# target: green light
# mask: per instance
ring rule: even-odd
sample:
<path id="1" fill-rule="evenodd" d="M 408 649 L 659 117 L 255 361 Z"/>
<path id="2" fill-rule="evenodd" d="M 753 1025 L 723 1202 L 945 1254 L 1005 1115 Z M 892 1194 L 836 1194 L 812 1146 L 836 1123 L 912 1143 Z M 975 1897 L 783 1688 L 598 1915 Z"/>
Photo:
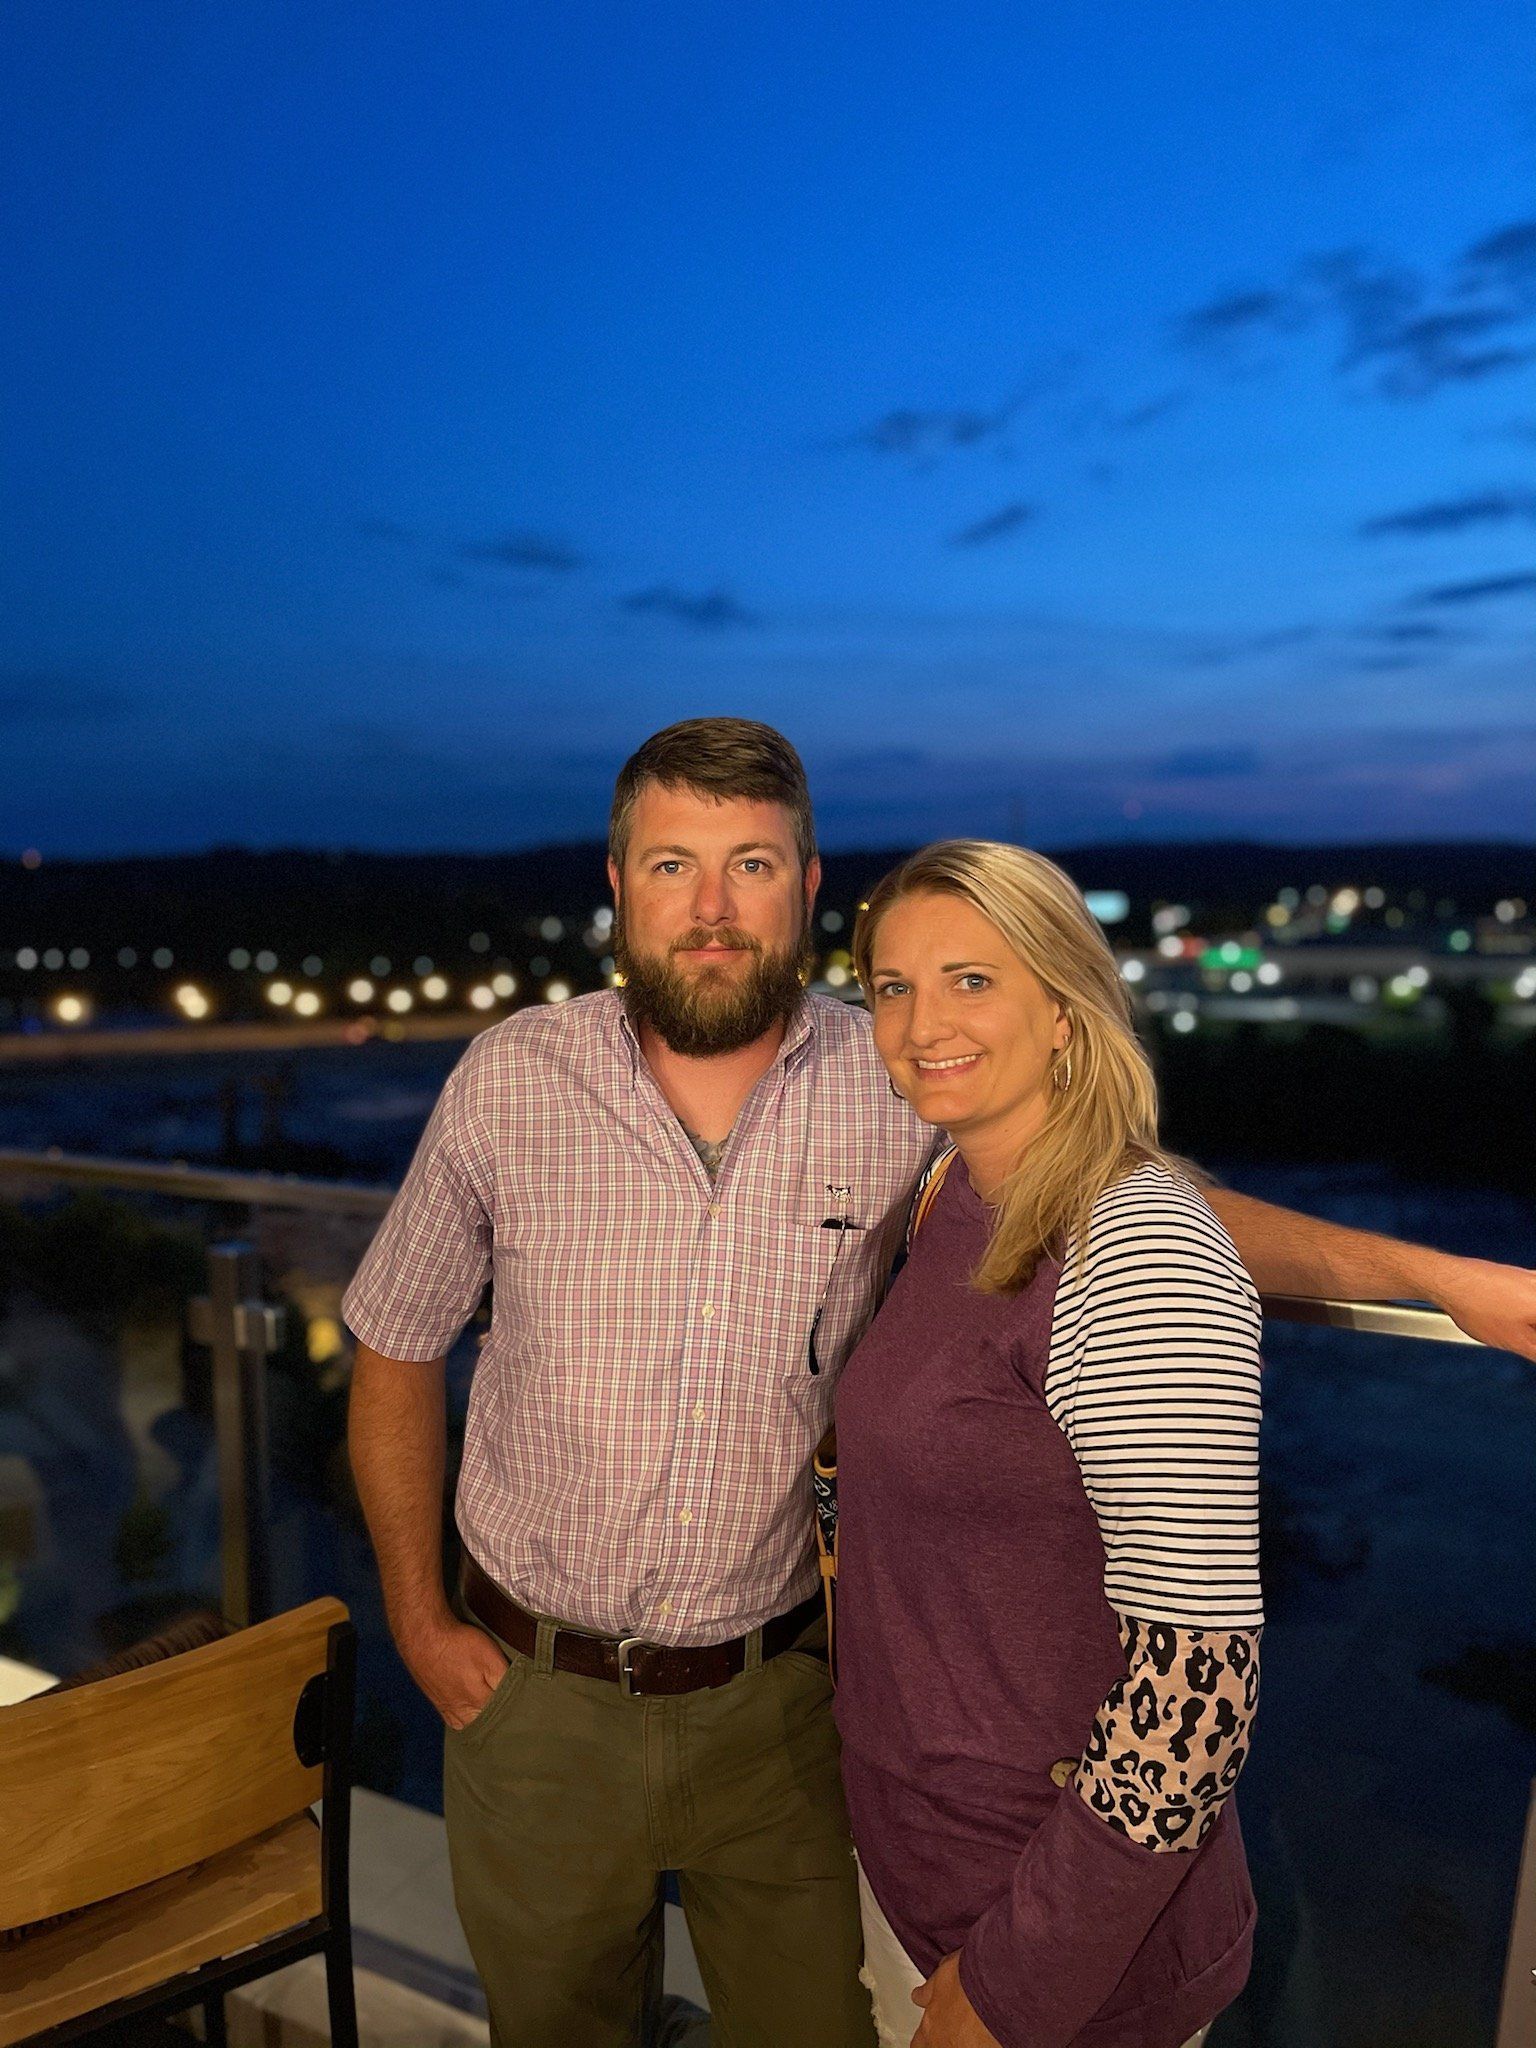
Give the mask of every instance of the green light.
<path id="1" fill-rule="evenodd" d="M 1263 955 L 1259 949 L 1243 946 L 1237 942 L 1228 940 L 1217 947 L 1207 949 L 1200 957 L 1200 966 L 1204 969 L 1223 971 L 1238 969 L 1255 969 L 1262 963 Z"/>

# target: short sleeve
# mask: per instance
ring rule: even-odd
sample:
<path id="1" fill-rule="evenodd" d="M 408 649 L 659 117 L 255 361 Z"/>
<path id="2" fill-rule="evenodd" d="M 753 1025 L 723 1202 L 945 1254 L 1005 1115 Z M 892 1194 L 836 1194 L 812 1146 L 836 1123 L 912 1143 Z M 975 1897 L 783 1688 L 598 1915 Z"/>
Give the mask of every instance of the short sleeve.
<path id="1" fill-rule="evenodd" d="M 1226 1232 L 1190 1184 L 1149 1165 L 1112 1187 L 1094 1208 L 1086 1266 L 1078 1273 L 1075 1247 L 1069 1250 L 1056 1300 L 1046 1400 L 1074 1450 L 1105 1543 L 1105 1597 L 1122 1614 L 1199 1628 L 1253 1629 L 1263 1622 L 1258 1566 L 1258 1465 L 1261 1313 L 1253 1286 Z"/>
<path id="2" fill-rule="evenodd" d="M 475 1309 L 490 1273 L 492 1232 L 488 1190 L 482 1191 L 476 1167 L 477 1129 L 468 1102 L 474 1047 L 450 1074 L 425 1129 L 408 1172 L 343 1299 L 342 1318 L 359 1340 L 384 1356 L 409 1361 L 435 1360 L 445 1355 Z"/>

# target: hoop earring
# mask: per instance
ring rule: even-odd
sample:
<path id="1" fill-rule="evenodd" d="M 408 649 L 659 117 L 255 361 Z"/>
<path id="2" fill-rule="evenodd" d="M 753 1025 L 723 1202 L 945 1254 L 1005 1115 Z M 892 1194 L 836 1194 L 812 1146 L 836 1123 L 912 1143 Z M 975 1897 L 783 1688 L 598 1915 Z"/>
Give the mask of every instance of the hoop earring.
<path id="1" fill-rule="evenodd" d="M 1063 1048 L 1058 1061 L 1053 1070 L 1053 1083 L 1056 1093 L 1064 1093 L 1070 1088 L 1072 1077 L 1072 1063 L 1069 1045 Z"/>
<path id="2" fill-rule="evenodd" d="M 899 1101 L 905 1102 L 906 1099 L 897 1088 L 893 1080 L 888 1075 L 888 1086 L 892 1095 Z"/>

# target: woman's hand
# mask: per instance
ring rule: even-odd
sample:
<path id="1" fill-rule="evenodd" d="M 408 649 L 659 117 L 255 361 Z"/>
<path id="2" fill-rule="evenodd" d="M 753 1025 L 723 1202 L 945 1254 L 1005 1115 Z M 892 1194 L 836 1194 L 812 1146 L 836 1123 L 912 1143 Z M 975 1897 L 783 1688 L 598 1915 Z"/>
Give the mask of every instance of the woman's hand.
<path id="1" fill-rule="evenodd" d="M 997 2041 L 977 2015 L 961 1984 L 958 1967 L 958 1951 L 943 1958 L 927 1982 L 912 1992 L 913 2001 L 924 2008 L 924 2014 L 911 2048 L 1001 2048 Z"/>

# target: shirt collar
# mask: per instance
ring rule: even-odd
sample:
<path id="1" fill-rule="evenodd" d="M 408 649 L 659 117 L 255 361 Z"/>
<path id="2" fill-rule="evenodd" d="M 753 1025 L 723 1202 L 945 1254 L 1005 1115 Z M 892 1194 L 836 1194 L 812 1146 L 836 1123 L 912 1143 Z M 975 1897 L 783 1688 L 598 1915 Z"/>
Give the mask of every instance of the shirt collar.
<path id="1" fill-rule="evenodd" d="M 790 1019 L 773 1064 L 786 1072 L 800 1065 L 811 1049 L 819 1029 L 819 1021 L 814 1003 L 808 994 L 803 996 L 794 1016 Z M 643 1057 L 638 1038 L 627 1012 L 621 990 L 613 992 L 620 1036 L 629 1058 L 632 1079 L 637 1079 Z"/>

